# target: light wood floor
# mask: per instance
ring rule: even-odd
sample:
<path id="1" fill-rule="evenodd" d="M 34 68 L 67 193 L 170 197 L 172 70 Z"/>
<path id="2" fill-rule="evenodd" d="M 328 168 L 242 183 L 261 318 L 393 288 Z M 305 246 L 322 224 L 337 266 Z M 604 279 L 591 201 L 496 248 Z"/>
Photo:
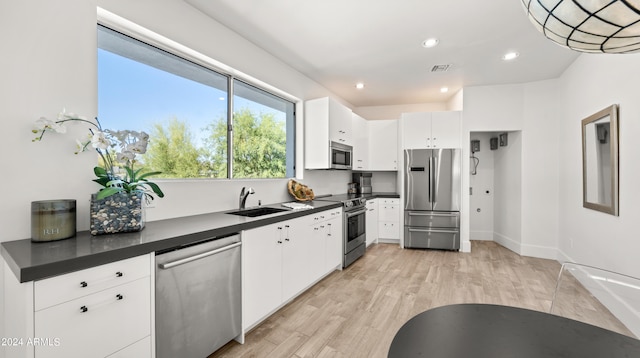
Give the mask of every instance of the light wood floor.
<path id="1" fill-rule="evenodd" d="M 548 312 L 560 267 L 556 261 L 519 256 L 495 243 L 472 241 L 472 253 L 463 253 L 433 250 L 404 250 L 393 244 L 371 245 L 364 257 L 345 270 L 334 272 L 248 333 L 244 346 L 232 341 L 209 357 L 386 357 L 391 342 L 398 329 L 414 315 L 434 307 L 456 303 L 488 303 L 515 306 Z"/>

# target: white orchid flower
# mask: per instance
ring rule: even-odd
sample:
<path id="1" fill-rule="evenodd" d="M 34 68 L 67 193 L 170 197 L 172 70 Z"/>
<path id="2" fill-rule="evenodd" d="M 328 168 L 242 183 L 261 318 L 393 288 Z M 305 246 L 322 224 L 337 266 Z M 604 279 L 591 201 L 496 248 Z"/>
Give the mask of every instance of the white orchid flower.
<path id="1" fill-rule="evenodd" d="M 127 150 L 137 154 L 142 154 L 146 153 L 148 141 L 138 141 L 137 142 L 130 144 L 127 146 Z"/>
<path id="2" fill-rule="evenodd" d="M 138 139 L 141 141 L 148 142 L 149 138 L 149 134 L 148 134 L 142 130 L 139 134 Z"/>
<path id="3" fill-rule="evenodd" d="M 67 129 L 63 124 L 59 123 L 54 123 L 51 125 L 51 129 L 57 133 L 63 134 L 66 133 Z"/>
<path id="4" fill-rule="evenodd" d="M 111 145 L 110 141 L 106 138 L 104 133 L 97 131 L 93 136 L 91 142 L 93 147 L 97 149 L 100 149 L 105 150 Z"/>
<path id="5" fill-rule="evenodd" d="M 35 123 L 35 129 L 39 131 L 43 131 L 51 127 L 51 126 L 54 122 L 44 117 L 40 117 Z"/>
<path id="6" fill-rule="evenodd" d="M 57 123 L 44 117 L 39 118 L 35 123 L 35 128 L 34 132 L 36 133 L 40 131 L 53 131 L 57 133 L 66 133 L 66 128 L 63 124 Z"/>
<path id="7" fill-rule="evenodd" d="M 87 147 L 90 142 L 82 142 L 81 140 L 77 139 L 76 140 L 76 152 L 73 153 L 76 154 L 77 154 L 85 151 Z"/>
<path id="8" fill-rule="evenodd" d="M 118 130 L 119 131 L 109 130 L 108 129 L 104 131 L 108 134 L 108 135 L 116 138 L 119 142 L 123 142 L 126 139 L 127 133 L 124 132 L 126 131 Z"/>
<path id="9" fill-rule="evenodd" d="M 135 155 L 133 152 L 127 151 L 122 151 L 124 152 L 117 153 L 117 160 L 121 162 L 125 162 L 130 161 L 135 159 Z"/>
<path id="10" fill-rule="evenodd" d="M 66 112 L 66 110 L 64 107 L 62 111 L 58 115 L 58 120 L 64 120 L 77 119 L 86 120 L 86 118 L 82 116 L 80 116 L 74 113 L 70 112 Z"/>

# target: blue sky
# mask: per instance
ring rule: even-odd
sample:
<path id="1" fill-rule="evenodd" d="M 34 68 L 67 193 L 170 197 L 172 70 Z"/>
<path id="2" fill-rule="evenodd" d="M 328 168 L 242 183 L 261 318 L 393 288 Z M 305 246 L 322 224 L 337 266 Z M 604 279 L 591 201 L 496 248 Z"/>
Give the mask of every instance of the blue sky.
<path id="1" fill-rule="evenodd" d="M 202 129 L 215 120 L 226 117 L 226 93 L 215 88 L 155 68 L 126 58 L 98 48 L 98 117 L 104 129 L 120 130 L 125 129 L 149 132 L 154 123 L 166 123 L 173 118 L 187 122 L 196 144 L 200 144 L 203 137 Z M 257 113 L 266 112 L 278 113 L 280 118 L 284 118 L 284 114 L 267 107 L 236 97 L 234 100 L 236 108 L 249 107 Z"/>

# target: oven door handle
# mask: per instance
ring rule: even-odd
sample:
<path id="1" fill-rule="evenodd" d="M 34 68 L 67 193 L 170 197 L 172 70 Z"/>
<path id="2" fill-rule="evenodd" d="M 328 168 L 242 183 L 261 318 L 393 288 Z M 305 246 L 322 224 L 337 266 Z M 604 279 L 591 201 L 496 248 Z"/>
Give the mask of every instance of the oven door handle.
<path id="1" fill-rule="evenodd" d="M 368 211 L 367 210 L 366 208 L 361 210 L 353 212 L 345 212 L 346 219 L 347 218 L 348 218 L 362 214 L 364 214 Z"/>

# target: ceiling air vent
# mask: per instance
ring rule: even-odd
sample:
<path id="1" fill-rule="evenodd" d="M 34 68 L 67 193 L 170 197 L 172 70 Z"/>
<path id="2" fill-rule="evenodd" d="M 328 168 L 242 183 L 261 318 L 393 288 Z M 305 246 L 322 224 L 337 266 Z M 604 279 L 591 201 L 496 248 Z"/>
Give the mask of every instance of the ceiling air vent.
<path id="1" fill-rule="evenodd" d="M 443 65 L 435 65 L 431 68 L 431 72 L 445 72 L 452 66 L 449 64 L 445 64 Z"/>

